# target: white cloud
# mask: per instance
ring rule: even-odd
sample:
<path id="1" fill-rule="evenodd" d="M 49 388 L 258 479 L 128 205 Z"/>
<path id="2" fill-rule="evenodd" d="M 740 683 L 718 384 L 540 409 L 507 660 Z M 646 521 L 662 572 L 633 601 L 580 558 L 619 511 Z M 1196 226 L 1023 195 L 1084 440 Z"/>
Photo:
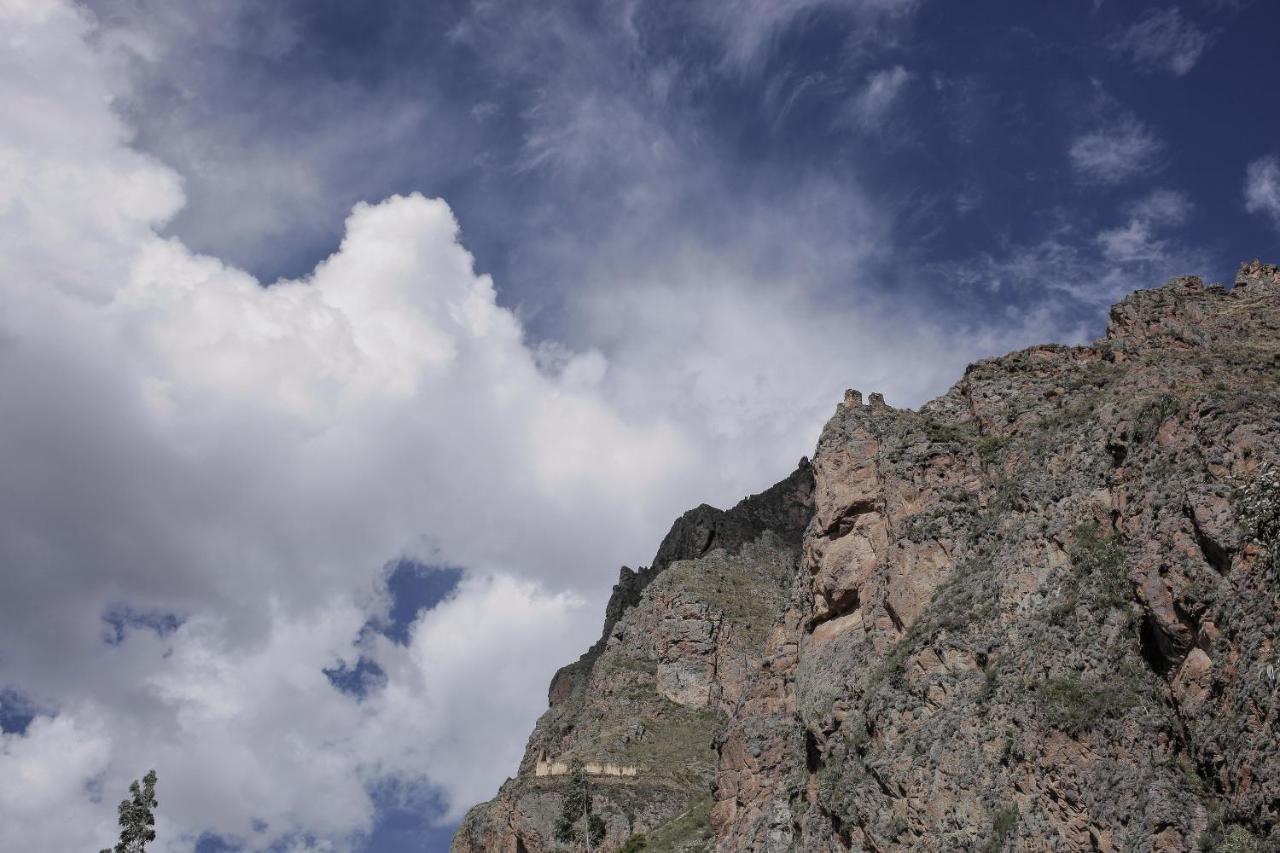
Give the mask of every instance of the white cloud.
<path id="1" fill-rule="evenodd" d="M 448 768 L 448 783 L 455 818 L 467 807 L 495 794 L 494 764 L 513 773 L 522 754 L 531 728 L 526 709 L 530 695 L 545 699 L 550 674 L 542 667 L 529 665 L 530 661 L 566 663 L 577 658 L 587 644 L 572 631 L 554 629 L 581 615 L 598 631 L 600 612 L 585 612 L 582 601 L 566 595 L 546 596 L 530 585 L 507 578 L 488 579 L 468 578 L 449 604 L 425 612 L 416 624 L 411 644 L 406 648 L 392 647 L 383 639 L 380 657 L 388 674 L 388 687 L 367 701 L 372 710 L 358 730 L 359 757 L 366 762 L 375 757 L 380 771 L 411 778 L 425 767 Z"/>
<path id="2" fill-rule="evenodd" d="M 429 186 L 460 173 L 475 173 L 487 114 L 462 93 L 442 91 L 431 75 L 416 73 L 409 88 L 400 76 L 385 80 L 354 79 L 306 60 L 305 28 L 295 6 L 234 0 L 206 3 L 163 0 L 79 0 L 96 15 L 95 40 L 129 84 L 117 87 L 115 105 L 137 133 L 137 146 L 154 154 L 183 175 L 187 201 L 168 226 L 191 248 L 252 269 L 301 269 L 297 254 L 319 252 L 339 236 L 343 215 L 356 201 L 388 195 L 412 173 L 415 186 Z"/>
<path id="3" fill-rule="evenodd" d="M 204 829 L 241 835 L 258 848 L 300 830 L 332 841 L 365 827 L 372 811 L 363 786 L 389 771 L 438 784 L 455 814 L 511 770 L 554 667 L 585 646 L 599 613 L 547 588 L 599 588 L 601 575 L 645 557 L 677 508 L 695 501 L 699 467 L 693 441 L 656 415 L 624 421 L 602 395 L 600 354 L 565 354 L 554 373 L 540 369 L 513 314 L 497 306 L 491 281 L 474 273 L 446 204 L 412 196 L 356 207 L 339 250 L 305 279 L 263 287 L 249 275 L 156 234 L 182 203 L 178 176 L 126 146 L 130 130 L 108 110 L 123 85 L 113 66 L 88 46 L 89 22 L 70 5 L 0 5 L 7 61 L 0 96 L 10 118 L 0 130 L 0 281 L 0 395 L 8 402 L 0 433 L 0 557 L 7 593 L 0 602 L 4 681 L 59 712 L 5 738 L 0 774 L 24 793 L 0 800 L 0 848 L 76 849 L 109 840 L 114 804 L 130 779 L 155 765 L 162 785 L 162 851 Z M 404 552 L 467 565 L 473 576 L 422 624 L 406 661 L 380 650 L 403 700 L 358 703 L 330 687 L 322 670 L 356 654 L 351 641 L 375 609 L 381 565 Z M 118 646 L 102 643 L 102 612 L 121 604 L 180 613 L 186 622 L 167 637 L 133 628 Z M 468 686 L 482 670 L 501 680 L 498 689 Z M 468 635 L 472 657 L 443 641 Z M 411 705 L 451 710 L 404 718 Z"/>
<path id="4" fill-rule="evenodd" d="M 1069 155 L 1073 167 L 1084 179 L 1109 184 L 1117 184 L 1134 177 L 1152 172 L 1158 167 L 1158 160 L 1165 147 L 1149 127 L 1130 116 L 1122 118 L 1106 126 L 1077 137 L 1070 146 Z"/>
<path id="5" fill-rule="evenodd" d="M 1157 238 L 1156 234 L 1159 228 L 1184 224 L 1193 207 L 1184 194 L 1167 189 L 1154 191 L 1130 207 L 1128 223 L 1101 232 L 1097 239 L 1107 260 L 1122 262 L 1164 262 L 1173 251 L 1169 242 Z"/>
<path id="6" fill-rule="evenodd" d="M 1244 191 L 1246 210 L 1252 213 L 1259 213 L 1269 217 L 1276 226 L 1280 229 L 1280 158 L 1273 155 L 1257 159 L 1247 166 Z"/>
<path id="7" fill-rule="evenodd" d="M 1167 230 L 1187 223 L 1194 207 L 1184 193 L 1160 188 L 1126 206 L 1124 223 L 1092 234 L 1084 223 L 1071 219 L 1060 221 L 1038 239 L 1009 246 L 1003 254 L 984 254 L 957 270 L 956 277 L 969 285 L 1007 292 L 1010 300 L 1026 293 L 1059 293 L 1087 306 L 1105 307 L 1133 290 L 1150 287 L 1177 275 L 1203 273 L 1212 266 L 1204 252 L 1168 237 Z"/>
<path id="8" fill-rule="evenodd" d="M 1179 225 L 1185 222 L 1194 208 L 1187 195 L 1178 191 L 1166 189 L 1158 189 L 1144 197 L 1131 206 L 1130 211 L 1132 216 L 1146 220 L 1158 225 Z"/>
<path id="9" fill-rule="evenodd" d="M 890 243 L 860 195 L 811 182 L 698 208 L 708 230 L 692 234 L 681 207 L 721 177 L 664 145 L 620 162 L 629 216 L 585 238 L 552 216 L 532 260 L 574 256 L 583 282 L 566 301 L 567 324 L 586 319 L 591 341 L 531 341 L 488 277 L 476 274 L 447 204 L 412 194 L 354 207 L 339 248 L 304 278 L 265 286 L 243 270 L 161 234 L 183 208 L 183 178 L 130 146 L 133 130 L 110 107 L 134 102 L 112 39 L 95 39 L 91 21 L 67 2 L 0 0 L 0 103 L 8 119 L 0 127 L 0 432 L 0 561 L 6 593 L 0 600 L 4 683 L 58 712 L 2 739 L 0 848 L 89 849 L 110 839 L 114 805 L 130 780 L 154 765 L 161 777 L 160 851 L 184 849 L 201 830 L 235 835 L 258 849 L 305 834 L 340 848 L 371 819 L 366 787 L 387 776 L 439 788 L 453 816 L 511 773 L 552 671 L 583 648 L 600 626 L 600 598 L 620 563 L 646 561 L 673 516 L 702 500 L 725 504 L 782 476 L 810 446 L 841 389 L 852 381 L 910 405 L 944 388 L 966 358 L 1044 335 L 1044 325 L 993 336 L 890 303 L 863 272 Z M 403 554 L 468 567 L 456 596 L 421 617 L 407 649 L 369 637 L 353 646 L 363 624 L 385 606 L 381 566 Z M 360 702 L 331 688 L 322 671 L 363 652 L 387 672 L 387 686 Z M 183 624 L 164 636 L 136 626 L 116 645 L 103 644 L 103 611 L 120 605 L 181 614 Z M 653 165 L 684 179 L 674 199 L 645 185 Z M 538 148 L 562 168 L 583 138 L 575 133 Z"/>
<path id="10" fill-rule="evenodd" d="M 700 15 L 719 33 L 723 47 L 724 62 L 727 67 L 740 71 L 748 70 L 756 66 L 769 54 L 778 38 L 790 27 L 807 16 L 824 9 L 842 14 L 854 20 L 862 37 L 883 40 L 888 28 L 908 18 L 919 5 L 919 0 L 727 0 L 707 0 L 699 4 Z"/>
<path id="11" fill-rule="evenodd" d="M 1183 76 L 1192 70 L 1208 45 L 1209 38 L 1191 22 L 1184 19 L 1179 9 L 1175 6 L 1165 9 L 1152 9 L 1140 20 L 1118 33 L 1111 41 L 1113 49 L 1128 56 L 1141 68 L 1148 70 L 1162 70 L 1178 76 Z"/>
<path id="12" fill-rule="evenodd" d="M 910 73 L 900 65 L 874 72 L 869 75 L 864 86 L 855 97 L 851 105 L 852 116 L 857 125 L 866 131 L 878 128 L 911 79 Z"/>
<path id="13" fill-rule="evenodd" d="M 0 817 L 0 846 L 9 850 L 35 849 L 44 850 L 95 849 L 92 844 L 111 840 L 117 833 L 112 815 L 90 801 L 86 794 L 86 785 L 96 778 L 106 766 L 110 751 L 109 736 L 92 725 L 65 715 L 56 718 L 40 717 L 32 721 L 25 736 L 0 733 Z"/>

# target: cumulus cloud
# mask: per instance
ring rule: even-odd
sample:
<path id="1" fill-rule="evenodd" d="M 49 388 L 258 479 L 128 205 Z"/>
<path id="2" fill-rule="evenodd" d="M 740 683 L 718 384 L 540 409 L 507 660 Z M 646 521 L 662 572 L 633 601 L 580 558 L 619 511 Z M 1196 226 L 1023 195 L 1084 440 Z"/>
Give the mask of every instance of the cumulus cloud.
<path id="1" fill-rule="evenodd" d="M 1247 166 L 1244 187 L 1245 206 L 1248 212 L 1261 214 L 1269 218 L 1280 229 L 1280 158 L 1273 155 L 1255 160 Z"/>
<path id="2" fill-rule="evenodd" d="M 1164 146 L 1152 130 L 1132 116 L 1126 116 L 1108 125 L 1082 135 L 1073 140 L 1068 151 L 1072 166 L 1081 177 L 1090 181 L 1107 184 L 1118 184 L 1131 178 L 1152 172 L 1157 168 Z"/>
<path id="3" fill-rule="evenodd" d="M 1152 9 L 1136 22 L 1118 33 L 1111 39 L 1111 46 L 1117 52 L 1130 58 L 1141 68 L 1148 71 L 1165 71 L 1176 76 L 1184 76 L 1192 70 L 1208 45 L 1209 37 L 1191 22 L 1185 19 L 1177 6 L 1164 9 Z"/>
<path id="4" fill-rule="evenodd" d="M 513 767 L 553 667 L 584 646 L 599 614 L 577 615 L 582 600 L 560 590 L 586 586 L 621 562 L 643 559 L 676 507 L 692 501 L 699 468 L 693 442 L 658 416 L 626 421 L 604 400 L 600 354 L 566 352 L 551 372 L 540 365 L 513 313 L 496 305 L 492 281 L 475 273 L 446 204 L 412 195 L 354 209 L 340 248 L 304 279 L 263 286 L 246 273 L 157 234 L 183 202 L 179 176 L 128 147 L 129 129 L 109 109 L 122 85 L 113 65 L 88 44 L 91 22 L 69 4 L 0 5 L 8 57 L 0 98 L 14 118 L 2 128 L 0 393 L 8 403 L 0 432 L 0 559 L 8 592 L 0 605 L 4 684 L 54 712 L 3 736 L 0 775 L 22 791 L 0 804 L 0 848 L 83 849 L 111 837 L 112 801 L 132 777 L 155 765 L 165 789 L 161 849 L 180 849 L 204 829 L 237 836 L 256 849 L 294 837 L 342 839 L 369 826 L 369 785 L 391 772 L 439 786 L 454 816 Z M 471 578 L 419 625 L 403 657 L 385 644 L 369 650 L 390 678 L 386 692 L 361 703 L 335 690 L 322 672 L 360 653 L 353 643 L 379 608 L 382 565 L 402 554 L 466 565 Z M 174 614 L 159 620 L 118 619 L 104 643 L 104 615 L 121 612 Z M 477 687 L 477 670 L 495 679 Z"/>
<path id="5" fill-rule="evenodd" d="M 344 215 L 357 201 L 386 196 L 403 186 L 426 187 L 478 171 L 479 140 L 488 133 L 469 91 L 457 85 L 445 92 L 422 67 L 375 75 L 331 74 L 297 4 L 224 0 L 215 4 L 161 0 L 79 0 L 95 14 L 95 39 L 129 85 L 117 87 L 116 109 L 128 120 L 137 147 L 151 152 L 183 175 L 186 202 L 168 224 L 167 233 L 181 234 L 188 247 L 252 270 L 292 274 L 304 271 L 341 236 Z M 406 26 L 440 11 L 425 7 L 404 10 Z"/>
<path id="6" fill-rule="evenodd" d="M 159 850 L 185 849 L 206 830 L 263 850 L 275 845 L 353 847 L 375 814 L 371 790 L 391 779 L 437 792 L 452 818 L 511 773 L 554 667 L 574 657 L 600 628 L 600 602 L 619 564 L 645 561 L 675 514 L 704 500 L 723 505 L 782 476 L 810 446 L 842 387 L 855 382 L 909 405 L 943 389 L 967 358 L 1047 335 L 1046 324 L 995 334 L 892 301 L 867 272 L 888 264 L 890 234 L 848 176 L 833 190 L 833 171 L 725 198 L 722 175 L 675 143 L 683 128 L 626 134 L 634 157 L 593 154 L 591 145 L 609 125 L 648 131 L 644 100 L 599 101 L 563 136 L 548 135 L 571 104 L 548 96 L 524 141 L 525 167 L 576 176 L 608 164 L 621 190 L 602 226 L 540 211 L 538 239 L 512 265 L 537 282 L 572 268 L 576 287 L 563 299 L 563 328 L 591 330 L 534 340 L 488 276 L 477 274 L 448 204 L 411 193 L 351 208 L 337 249 L 304 276 L 268 283 L 171 235 L 192 177 L 141 153 L 128 114 L 138 106 L 129 57 L 165 49 L 101 28 L 69 2 L 0 2 L 0 100 L 8 117 L 0 130 L 0 398 L 7 402 L 0 424 L 0 557 L 7 593 L 0 601 L 1 690 L 18 690 L 42 711 L 26 729 L 0 735 L 0 848 L 91 849 L 112 836 L 113 804 L 130 780 L 154 765 L 163 788 Z M 387 609 L 384 565 L 402 556 L 468 570 L 453 596 L 419 617 L 403 647 L 365 629 Z M 324 672 L 364 661 L 381 669 L 386 681 L 361 698 L 336 691 Z M 577 94 L 598 66 L 512 61 L 511 68 L 555 68 L 536 82 Z M 253 202 L 221 199 L 222 216 L 252 215 Z M 895 15 L 912 4 L 856 3 L 869 14 Z M 269 53 L 289 41 L 285 30 L 258 46 Z"/>

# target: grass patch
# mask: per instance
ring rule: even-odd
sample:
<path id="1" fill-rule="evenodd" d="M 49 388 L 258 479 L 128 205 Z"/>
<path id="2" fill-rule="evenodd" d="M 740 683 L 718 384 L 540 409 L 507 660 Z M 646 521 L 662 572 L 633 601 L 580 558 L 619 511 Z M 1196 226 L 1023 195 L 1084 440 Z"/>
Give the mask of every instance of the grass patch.
<path id="1" fill-rule="evenodd" d="M 706 602 L 736 627 L 746 646 L 754 650 L 762 646 L 776 617 L 782 609 L 785 585 L 791 574 L 791 566 L 772 555 L 765 555 L 760 559 L 730 558 L 706 558 L 670 569 L 663 580 L 672 591 L 694 600 Z"/>
<path id="2" fill-rule="evenodd" d="M 989 463 L 1003 451 L 1010 443 L 1010 438 L 1007 436 L 990 435 L 982 437 L 977 443 L 976 448 L 981 460 L 985 463 Z"/>
<path id="3" fill-rule="evenodd" d="M 1145 442 L 1153 439 L 1161 426 L 1167 419 L 1180 411 L 1181 407 L 1181 402 L 1176 396 L 1167 393 L 1156 396 L 1147 400 L 1138 411 L 1134 421 L 1133 438 L 1135 442 Z"/>
<path id="4" fill-rule="evenodd" d="M 1063 388 L 1069 392 L 1078 391 L 1087 388 L 1103 388 L 1115 380 L 1122 373 L 1121 368 L 1106 362 L 1092 362 L 1063 380 Z"/>
<path id="5" fill-rule="evenodd" d="M 619 849 L 617 853 L 639 853 L 639 851 L 650 849 L 646 835 L 642 833 L 638 833 L 629 837 Z"/>
<path id="6" fill-rule="evenodd" d="M 646 845 L 643 849 L 648 853 L 673 853 L 680 851 L 709 849 L 713 834 L 710 824 L 710 813 L 712 806 L 712 797 L 708 794 L 693 801 L 686 811 L 647 834 Z"/>
<path id="7" fill-rule="evenodd" d="M 1205 853 L 1261 853 L 1262 847 L 1256 836 L 1245 827 L 1238 824 L 1225 824 L 1216 819 L 1211 821 L 1210 826 L 1198 839 L 1198 848 Z"/>
<path id="8" fill-rule="evenodd" d="M 1265 549 L 1265 572 L 1272 581 L 1280 582 L 1280 472 L 1268 462 L 1262 466 L 1252 480 L 1240 490 L 1238 501 L 1240 520 L 1246 534 Z"/>
<path id="9" fill-rule="evenodd" d="M 1090 520 L 1076 526 L 1071 532 L 1067 546 L 1074 570 L 1063 577 L 1060 598 L 1046 610 L 1046 620 L 1050 625 L 1061 628 L 1073 626 L 1078 606 L 1082 601 L 1096 612 L 1103 614 L 1113 610 L 1126 610 L 1132 602 L 1132 586 L 1128 578 L 1123 542 L 1114 534 L 1103 535 L 1096 521 Z"/>
<path id="10" fill-rule="evenodd" d="M 1100 399 L 1099 395 L 1095 394 L 1085 398 L 1071 400 L 1036 422 L 1036 427 L 1042 438 L 1035 456 L 1045 456 L 1060 443 L 1062 435 L 1068 433 L 1072 428 L 1088 421 L 1092 418 Z"/>
<path id="11" fill-rule="evenodd" d="M 627 763 L 637 764 L 653 773 L 665 774 L 680 778 L 699 776 L 715 766 L 714 737 L 724 721 L 723 715 L 711 709 L 682 707 L 663 699 L 664 711 L 656 717 L 645 717 L 644 724 L 646 733 L 644 738 L 626 745 L 621 756 Z"/>
<path id="12" fill-rule="evenodd" d="M 1073 737 L 1077 737 L 1093 729 L 1103 721 L 1119 717 L 1138 703 L 1140 693 L 1137 674 L 1127 667 L 1122 667 L 1120 672 L 1105 684 L 1086 681 L 1078 674 L 1049 679 L 1039 684 L 1036 689 L 1048 722 L 1056 728 Z"/>
<path id="13" fill-rule="evenodd" d="M 923 427 L 926 437 L 933 443 L 957 443 L 966 442 L 974 437 L 974 428 L 971 423 L 957 424 L 949 424 L 928 419 L 924 421 Z"/>
<path id="14" fill-rule="evenodd" d="M 982 848 L 983 853 L 997 853 L 1004 850 L 1009 837 L 1017 825 L 1019 817 L 1019 812 L 1015 804 L 999 811 L 994 818 L 991 837 L 987 841 Z"/>

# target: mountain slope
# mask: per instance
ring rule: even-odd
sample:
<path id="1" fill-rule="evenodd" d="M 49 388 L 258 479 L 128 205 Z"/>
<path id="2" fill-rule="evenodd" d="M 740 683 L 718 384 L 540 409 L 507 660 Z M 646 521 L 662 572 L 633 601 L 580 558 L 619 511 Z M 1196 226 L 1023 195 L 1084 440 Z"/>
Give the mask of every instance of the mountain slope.
<path id="1" fill-rule="evenodd" d="M 667 849 L 771 850 L 1182 850 L 1217 845 L 1280 844 L 1280 477 L 1271 466 L 1280 465 L 1280 268 L 1246 264 L 1230 291 L 1188 277 L 1133 295 L 1113 308 L 1107 337 L 1089 347 L 1040 346 L 973 365 L 950 392 L 914 412 L 848 394 L 824 429 L 813 459 L 780 485 L 724 514 L 703 506 L 678 520 L 648 572 L 622 571 L 599 644 L 557 676 L 519 772 L 493 801 L 473 809 L 454 841 L 454 850 L 556 850 L 552 832 L 570 766 L 582 762 L 607 825 L 606 850 L 643 831 Z"/>

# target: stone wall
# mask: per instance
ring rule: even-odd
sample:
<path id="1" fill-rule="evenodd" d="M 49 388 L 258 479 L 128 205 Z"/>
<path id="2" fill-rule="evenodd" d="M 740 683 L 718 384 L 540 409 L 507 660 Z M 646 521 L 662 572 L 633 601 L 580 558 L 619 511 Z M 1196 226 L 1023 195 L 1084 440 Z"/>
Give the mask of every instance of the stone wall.
<path id="1" fill-rule="evenodd" d="M 582 769 L 588 775 L 618 777 L 635 777 L 639 775 L 639 769 L 633 765 L 622 765 L 614 763 L 606 763 L 588 762 L 583 764 Z M 534 776 L 541 777 L 567 775 L 572 771 L 572 767 L 566 762 L 540 759 L 535 766 Z"/>

